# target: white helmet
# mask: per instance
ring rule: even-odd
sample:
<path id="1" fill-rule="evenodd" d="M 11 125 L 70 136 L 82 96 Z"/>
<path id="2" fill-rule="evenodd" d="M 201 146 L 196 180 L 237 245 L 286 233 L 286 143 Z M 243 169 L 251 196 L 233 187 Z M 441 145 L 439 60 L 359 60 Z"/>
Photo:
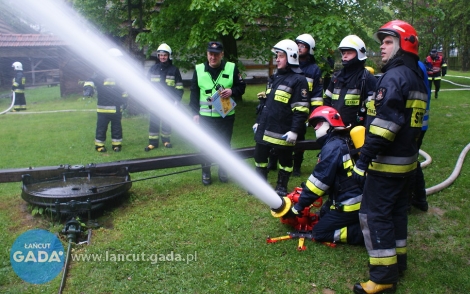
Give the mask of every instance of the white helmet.
<path id="1" fill-rule="evenodd" d="M 358 59 L 362 61 L 363 60 L 367 59 L 365 43 L 358 36 L 354 35 L 349 35 L 344 38 L 341 42 L 338 48 L 340 50 L 348 49 L 352 49 L 356 50 Z"/>
<path id="2" fill-rule="evenodd" d="M 22 63 L 18 62 L 14 62 L 12 65 L 12 66 L 14 69 L 15 70 L 21 70 L 22 72 L 23 68 Z"/>
<path id="3" fill-rule="evenodd" d="M 283 51 L 287 56 L 287 63 L 290 65 L 298 66 L 299 62 L 298 57 L 299 57 L 298 50 L 298 46 L 295 42 L 291 40 L 286 39 L 279 42 L 270 50 L 276 54 L 278 50 L 279 51 Z"/>
<path id="4" fill-rule="evenodd" d="M 123 55 L 121 51 L 119 49 L 115 48 L 112 48 L 107 51 L 107 52 L 110 56 L 115 57 L 122 57 Z"/>
<path id="5" fill-rule="evenodd" d="M 314 55 L 315 41 L 313 37 L 309 34 L 302 34 L 297 37 L 295 41 L 297 43 L 302 43 L 309 46 L 309 53 L 310 55 Z"/>
<path id="6" fill-rule="evenodd" d="M 170 46 L 165 43 L 162 43 L 157 49 L 157 57 L 159 53 L 168 53 L 169 55 L 169 59 L 172 60 L 172 51 L 170 47 Z"/>

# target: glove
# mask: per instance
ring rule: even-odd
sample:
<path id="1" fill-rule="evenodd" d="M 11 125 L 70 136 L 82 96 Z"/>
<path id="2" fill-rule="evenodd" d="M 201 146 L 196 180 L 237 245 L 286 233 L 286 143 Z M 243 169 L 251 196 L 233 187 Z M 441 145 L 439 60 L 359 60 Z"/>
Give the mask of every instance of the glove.
<path id="1" fill-rule="evenodd" d="M 361 188 L 364 186 L 366 177 L 366 172 L 369 164 L 371 160 L 367 155 L 361 154 L 352 171 L 352 176 L 353 178 Z"/>
<path id="2" fill-rule="evenodd" d="M 285 219 L 300 217 L 299 218 L 303 216 L 302 211 L 303 210 L 297 210 L 293 205 L 292 207 L 286 214 L 281 217 Z"/>
<path id="3" fill-rule="evenodd" d="M 286 140 L 286 142 L 294 144 L 296 141 L 297 137 L 297 133 L 295 133 L 290 131 L 288 132 L 281 137 Z"/>
<path id="4" fill-rule="evenodd" d="M 255 123 L 252 127 L 254 133 L 256 133 L 258 125 L 258 123 Z"/>
<path id="5" fill-rule="evenodd" d="M 259 99 L 265 99 L 266 97 L 266 93 L 264 91 L 259 93 L 258 92 L 257 97 Z"/>

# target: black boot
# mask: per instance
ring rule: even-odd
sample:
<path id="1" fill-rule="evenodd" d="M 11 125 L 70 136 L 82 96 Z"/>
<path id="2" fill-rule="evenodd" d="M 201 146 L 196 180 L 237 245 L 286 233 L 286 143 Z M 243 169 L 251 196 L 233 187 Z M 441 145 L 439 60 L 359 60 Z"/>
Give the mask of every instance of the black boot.
<path id="1" fill-rule="evenodd" d="M 275 192 L 280 196 L 286 196 L 287 194 L 287 188 L 289 180 L 291 173 L 284 170 L 279 170 L 278 175 L 277 186 L 276 184 Z"/>
<path id="2" fill-rule="evenodd" d="M 204 166 L 202 169 L 202 184 L 206 186 L 211 184 L 212 183 L 211 179 L 211 175 L 210 166 Z"/>
<path id="3" fill-rule="evenodd" d="M 218 172 L 219 181 L 223 183 L 227 183 L 228 181 L 228 175 L 227 173 L 223 168 L 219 167 Z"/>
<path id="4" fill-rule="evenodd" d="M 277 153 L 276 155 L 275 149 L 271 149 L 269 155 L 269 159 L 267 169 L 269 170 L 273 170 L 273 171 L 277 170 L 278 158 Z"/>

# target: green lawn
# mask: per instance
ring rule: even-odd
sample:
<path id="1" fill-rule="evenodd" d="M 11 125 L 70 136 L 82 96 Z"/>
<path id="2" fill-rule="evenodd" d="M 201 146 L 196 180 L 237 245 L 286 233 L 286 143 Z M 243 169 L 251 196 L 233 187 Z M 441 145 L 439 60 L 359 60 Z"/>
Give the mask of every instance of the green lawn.
<path id="1" fill-rule="evenodd" d="M 342 245 L 333 248 L 306 241 L 307 251 L 296 251 L 297 240 L 290 240 L 266 245 L 266 236 L 284 236 L 290 229 L 271 216 L 269 207 L 250 195 L 236 183 L 222 184 L 216 179 L 211 186 L 205 187 L 200 183 L 200 171 L 191 172 L 134 183 L 128 200 L 121 205 L 107 210 L 97 218 L 101 228 L 93 230 L 92 245 L 75 245 L 73 253 L 102 255 L 121 254 L 168 256 L 177 255 L 194 259 L 190 262 L 164 261 L 75 261 L 71 264 L 64 293 L 350 293 L 354 283 L 366 280 L 368 256 L 365 247 Z M 107 162 L 193 152 L 197 149 L 187 144 L 181 135 L 173 134 L 174 149 L 160 148 L 146 154 L 148 120 L 146 115 L 123 117 L 124 142 L 122 152 L 101 154 L 94 151 L 95 112 L 96 100 L 75 96 L 60 98 L 56 87 L 31 89 L 26 92 L 29 114 L 10 113 L 0 116 L 0 147 L 3 153 L 0 163 L 0 169 Z M 430 209 L 426 214 L 413 209 L 409 217 L 408 270 L 399 283 L 397 293 L 470 293 L 470 247 L 468 243 L 470 216 L 470 166 L 465 162 L 459 177 L 450 187 L 429 197 Z M 470 126 L 469 111 L 470 91 L 442 91 L 437 99 L 432 99 L 430 128 L 426 135 L 422 148 L 433 157 L 433 161 L 424 171 L 428 188 L 440 183 L 450 175 L 463 148 L 470 143 Z M 3 225 L 0 230 L 0 293 L 53 293 L 59 290 L 61 275 L 46 284 L 34 285 L 22 281 L 12 270 L 9 257 L 11 245 L 18 236 L 29 229 L 43 228 L 57 234 L 64 226 L 43 215 L 32 216 L 31 209 L 21 198 L 21 183 L 2 183 L 0 191 L 0 221 Z M 243 102 L 238 105 L 233 147 L 254 146 L 251 127 L 255 119 L 256 93 L 263 90 L 264 86 L 249 86 Z M 315 164 L 318 151 L 307 151 L 301 178 L 293 178 L 288 186 L 292 189 L 308 177 Z M 133 180 L 183 169 L 149 171 L 132 174 Z M 470 75 L 451 71 L 445 79 L 470 85 L 470 79 L 452 78 L 451 75 Z M 78 110 L 74 112 L 31 113 L 51 110 Z M 457 88 L 442 81 L 442 90 Z M 276 175 L 271 172 L 268 178 L 273 185 Z M 184 104 L 188 102 L 189 92 L 185 89 Z M 313 139 L 313 130 L 308 130 L 307 139 Z M 0 107 L 7 108 L 8 101 L 0 101 Z"/>

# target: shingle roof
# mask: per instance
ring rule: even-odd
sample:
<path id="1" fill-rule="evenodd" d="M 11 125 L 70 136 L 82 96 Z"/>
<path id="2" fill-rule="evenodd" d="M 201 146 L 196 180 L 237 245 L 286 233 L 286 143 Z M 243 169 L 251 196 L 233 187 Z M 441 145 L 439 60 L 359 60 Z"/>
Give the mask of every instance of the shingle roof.
<path id="1" fill-rule="evenodd" d="M 56 36 L 52 35 L 44 34 L 0 34 L 0 47 L 42 47 L 59 46 L 63 46 L 66 44 Z"/>

